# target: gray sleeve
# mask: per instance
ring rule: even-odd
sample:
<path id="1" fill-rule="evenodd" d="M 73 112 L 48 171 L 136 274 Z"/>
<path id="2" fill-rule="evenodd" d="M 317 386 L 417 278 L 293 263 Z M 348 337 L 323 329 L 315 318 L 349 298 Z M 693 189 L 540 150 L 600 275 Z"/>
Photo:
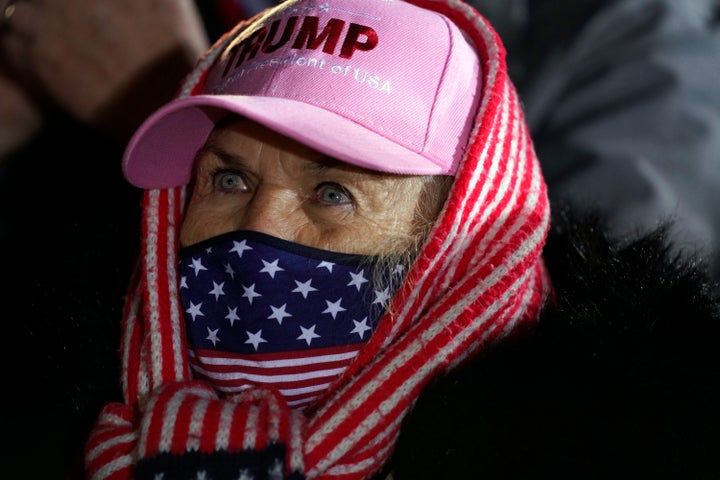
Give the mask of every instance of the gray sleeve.
<path id="1" fill-rule="evenodd" d="M 572 40 L 550 54 L 539 69 L 527 81 L 521 95 L 538 154 L 548 182 L 551 201 L 563 200 L 581 208 L 596 207 L 611 220 L 611 228 L 619 235 L 634 234 L 654 227 L 664 220 L 674 220 L 673 241 L 678 247 L 710 255 L 715 273 L 720 276 L 720 33 L 711 22 L 716 0 L 623 0 L 612 2 L 595 14 Z"/>

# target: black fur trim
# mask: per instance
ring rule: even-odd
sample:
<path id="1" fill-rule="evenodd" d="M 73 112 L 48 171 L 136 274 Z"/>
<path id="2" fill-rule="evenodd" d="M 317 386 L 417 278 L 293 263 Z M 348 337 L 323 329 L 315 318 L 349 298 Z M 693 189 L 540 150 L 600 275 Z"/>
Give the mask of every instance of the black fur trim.
<path id="1" fill-rule="evenodd" d="M 393 460 L 394 480 L 436 478 L 530 479 L 543 478 L 670 478 L 677 479 L 720 478 L 720 465 L 716 459 L 720 438 L 720 348 L 720 302 L 716 286 L 711 283 L 702 262 L 672 253 L 663 228 L 623 245 L 607 237 L 601 221 L 594 214 L 581 218 L 567 209 L 556 208 L 546 250 L 546 260 L 556 293 L 534 331 L 496 346 L 427 388 L 404 424 Z"/>

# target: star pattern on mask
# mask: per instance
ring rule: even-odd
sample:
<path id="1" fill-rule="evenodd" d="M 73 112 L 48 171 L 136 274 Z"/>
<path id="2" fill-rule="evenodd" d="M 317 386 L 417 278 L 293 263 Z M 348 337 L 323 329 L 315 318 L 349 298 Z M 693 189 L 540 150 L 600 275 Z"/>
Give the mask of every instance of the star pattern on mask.
<path id="1" fill-rule="evenodd" d="M 393 293 L 387 285 L 375 286 L 372 279 L 380 278 L 369 263 L 348 255 L 355 263 L 341 261 L 342 255 L 329 252 L 329 258 L 317 258 L 317 249 L 311 252 L 313 256 L 305 256 L 251 240 L 223 237 L 223 241 L 204 249 L 196 249 L 194 254 L 181 255 L 179 275 L 180 296 L 186 321 L 186 331 L 191 351 L 191 365 L 201 377 L 217 378 L 217 388 L 232 393 L 247 387 L 249 383 L 268 382 L 281 391 L 307 392 L 308 399 L 338 376 L 372 335 Z M 388 267 L 387 275 L 392 275 L 393 267 Z"/>

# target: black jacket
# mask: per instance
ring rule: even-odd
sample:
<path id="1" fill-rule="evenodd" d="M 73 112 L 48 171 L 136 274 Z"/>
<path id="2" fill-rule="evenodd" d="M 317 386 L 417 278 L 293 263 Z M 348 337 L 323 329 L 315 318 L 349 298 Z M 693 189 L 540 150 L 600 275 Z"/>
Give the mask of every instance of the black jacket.
<path id="1" fill-rule="evenodd" d="M 664 228 L 624 245 L 607 237 L 598 218 L 575 218 L 567 210 L 557 209 L 546 248 L 547 265 L 554 284 L 556 298 L 547 305 L 535 330 L 494 347 L 431 386 L 421 397 L 403 426 L 393 461 L 394 480 L 416 479 L 659 478 L 687 479 L 720 478 L 720 464 L 716 461 L 720 438 L 720 351 L 717 346 L 720 330 L 719 302 L 716 288 L 708 281 L 702 263 L 672 253 Z"/>

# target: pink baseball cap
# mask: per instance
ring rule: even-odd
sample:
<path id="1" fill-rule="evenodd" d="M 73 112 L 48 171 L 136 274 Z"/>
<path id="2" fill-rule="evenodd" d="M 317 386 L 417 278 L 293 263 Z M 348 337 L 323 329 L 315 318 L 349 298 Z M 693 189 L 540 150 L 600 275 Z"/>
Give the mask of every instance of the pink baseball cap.
<path id="1" fill-rule="evenodd" d="M 454 175 L 465 149 L 476 112 L 480 86 L 480 68 L 477 53 L 457 27 L 445 15 L 398 0 L 290 0 L 263 13 L 226 43 L 210 68 L 200 94 L 171 101 L 148 118 L 133 135 L 123 157 L 123 173 L 131 184 L 143 188 L 167 188 L 189 183 L 194 159 L 217 122 L 230 112 L 237 113 L 334 158 L 372 170 L 411 175 Z"/>

